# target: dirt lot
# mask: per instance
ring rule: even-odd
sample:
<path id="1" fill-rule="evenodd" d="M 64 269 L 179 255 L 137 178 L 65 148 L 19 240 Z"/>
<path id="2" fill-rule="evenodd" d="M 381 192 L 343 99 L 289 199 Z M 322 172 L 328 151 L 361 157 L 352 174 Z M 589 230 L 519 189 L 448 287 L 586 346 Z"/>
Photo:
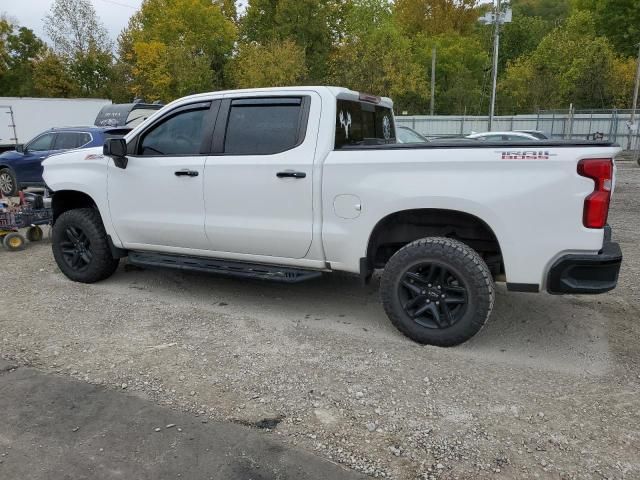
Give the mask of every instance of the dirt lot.
<path id="1" fill-rule="evenodd" d="M 353 280 L 333 275 L 295 287 L 165 271 L 139 271 L 121 267 L 114 277 L 97 285 L 71 284 L 56 268 L 48 244 L 33 244 L 21 253 L 0 252 L 3 275 L 0 303 L 0 350 L 3 357 L 50 372 L 133 392 L 161 404 L 218 420 L 271 427 L 264 433 L 373 476 L 403 479 L 535 478 L 546 479 L 600 478 L 632 479 L 640 476 L 640 167 L 620 163 L 618 185 L 610 221 L 626 255 L 619 286 L 612 294 L 593 297 L 509 294 L 499 285 L 495 311 L 489 325 L 473 340 L 455 349 L 421 347 L 404 338 L 388 322 L 378 300 L 377 283 L 363 289 Z"/>

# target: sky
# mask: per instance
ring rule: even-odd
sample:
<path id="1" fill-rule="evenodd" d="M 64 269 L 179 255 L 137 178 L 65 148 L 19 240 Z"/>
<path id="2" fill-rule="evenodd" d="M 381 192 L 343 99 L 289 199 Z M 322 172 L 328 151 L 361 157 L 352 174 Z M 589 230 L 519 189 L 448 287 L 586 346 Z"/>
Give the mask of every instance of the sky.
<path id="1" fill-rule="evenodd" d="M 15 20 L 18 25 L 32 29 L 38 37 L 49 40 L 43 32 L 43 19 L 49 10 L 53 0 L 0 0 L 0 15 L 4 14 Z M 99 18 L 106 27 L 112 40 L 115 42 L 120 31 L 126 27 L 129 19 L 141 4 L 143 0 L 91 0 Z"/>

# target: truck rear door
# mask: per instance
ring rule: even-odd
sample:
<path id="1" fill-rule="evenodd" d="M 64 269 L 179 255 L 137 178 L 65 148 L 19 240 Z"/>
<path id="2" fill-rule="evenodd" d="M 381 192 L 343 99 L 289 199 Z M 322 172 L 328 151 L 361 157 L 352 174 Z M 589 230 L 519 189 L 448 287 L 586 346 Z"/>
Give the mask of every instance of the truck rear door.
<path id="1" fill-rule="evenodd" d="M 315 92 L 284 91 L 275 96 L 256 96 L 255 92 L 251 94 L 229 94 L 222 103 L 214 131 L 213 154 L 207 158 L 204 177 L 205 227 L 212 251 L 290 258 L 304 258 L 312 242 L 313 224 L 313 169 L 321 99 Z"/>

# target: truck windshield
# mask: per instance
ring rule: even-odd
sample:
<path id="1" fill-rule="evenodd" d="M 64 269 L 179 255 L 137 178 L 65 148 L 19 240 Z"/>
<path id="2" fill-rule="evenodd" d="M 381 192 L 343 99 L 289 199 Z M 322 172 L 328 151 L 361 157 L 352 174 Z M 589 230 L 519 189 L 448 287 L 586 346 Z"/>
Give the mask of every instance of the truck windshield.
<path id="1" fill-rule="evenodd" d="M 338 99 L 337 106 L 335 141 L 335 148 L 338 149 L 346 145 L 379 144 L 395 143 L 395 127 L 391 108 L 384 107 L 365 102 Z"/>

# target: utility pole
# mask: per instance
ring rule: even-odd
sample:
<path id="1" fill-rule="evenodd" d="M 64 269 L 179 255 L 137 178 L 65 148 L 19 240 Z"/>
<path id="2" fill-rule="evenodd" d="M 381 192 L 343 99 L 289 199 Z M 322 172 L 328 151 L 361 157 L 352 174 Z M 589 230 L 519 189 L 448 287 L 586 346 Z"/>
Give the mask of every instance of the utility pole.
<path id="1" fill-rule="evenodd" d="M 492 90 L 491 95 L 490 110 L 488 124 L 488 130 L 491 132 L 495 111 L 498 69 L 499 48 L 500 38 L 500 26 L 504 23 L 508 23 L 512 21 L 512 12 L 509 7 L 502 13 L 501 0 L 495 0 L 493 12 L 489 12 L 477 20 L 486 25 L 494 25 L 493 46 Z"/>
<path id="2" fill-rule="evenodd" d="M 492 83 L 492 89 L 489 118 L 488 123 L 488 131 L 492 131 L 493 118 L 495 114 L 495 108 L 497 84 L 498 62 L 499 50 L 500 30 L 501 0 L 496 0 L 495 15 L 494 43 L 493 48 L 493 60 Z"/>
<path id="3" fill-rule="evenodd" d="M 436 57 L 436 47 L 434 46 L 432 50 L 432 54 L 431 77 L 431 91 L 430 112 L 431 117 L 434 115 L 435 99 L 435 79 Z"/>

